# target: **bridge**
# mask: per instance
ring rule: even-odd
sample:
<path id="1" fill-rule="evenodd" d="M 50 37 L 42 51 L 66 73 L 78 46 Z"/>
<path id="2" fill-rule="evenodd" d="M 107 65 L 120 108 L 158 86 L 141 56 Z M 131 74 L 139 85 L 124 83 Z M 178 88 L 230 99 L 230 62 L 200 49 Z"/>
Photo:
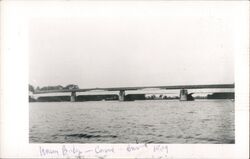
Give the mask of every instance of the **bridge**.
<path id="1" fill-rule="evenodd" d="M 51 90 L 45 90 L 32 92 L 35 94 L 39 94 L 56 93 L 71 92 L 70 102 L 75 102 L 76 100 L 76 93 L 79 92 L 85 92 L 97 90 L 108 91 L 118 91 L 119 93 L 119 100 L 121 101 L 125 101 L 125 91 L 132 90 L 132 91 L 135 90 L 152 89 L 156 89 L 173 90 L 180 90 L 180 95 L 179 97 L 180 101 L 186 101 L 191 99 L 192 97 L 192 93 L 188 94 L 188 89 L 211 89 L 230 88 L 234 88 L 234 84 L 211 84 L 207 85 L 182 85 L 162 86 L 152 86 L 132 87 L 120 87 L 100 88 L 95 88 L 75 89 L 71 89 Z"/>

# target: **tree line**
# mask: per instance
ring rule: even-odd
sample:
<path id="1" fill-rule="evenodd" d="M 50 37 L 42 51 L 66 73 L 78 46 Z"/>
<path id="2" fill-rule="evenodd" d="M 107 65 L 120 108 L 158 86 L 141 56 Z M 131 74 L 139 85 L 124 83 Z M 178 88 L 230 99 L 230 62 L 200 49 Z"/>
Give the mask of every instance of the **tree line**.
<path id="1" fill-rule="evenodd" d="M 41 87 L 37 86 L 36 89 L 33 85 L 29 84 L 29 91 L 32 92 L 39 91 L 54 90 L 64 90 L 75 89 L 79 89 L 78 85 L 73 84 L 69 84 L 65 86 L 66 87 L 60 85 L 54 86 L 47 86 Z"/>

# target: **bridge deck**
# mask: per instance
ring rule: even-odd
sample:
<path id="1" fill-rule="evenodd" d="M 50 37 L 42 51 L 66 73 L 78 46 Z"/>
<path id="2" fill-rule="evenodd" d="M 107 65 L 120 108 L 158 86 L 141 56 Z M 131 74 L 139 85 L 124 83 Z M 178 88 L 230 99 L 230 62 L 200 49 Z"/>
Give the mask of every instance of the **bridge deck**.
<path id="1" fill-rule="evenodd" d="M 153 88 L 162 89 L 202 89 L 219 88 L 234 88 L 234 84 L 213 84 L 209 85 L 184 85 L 166 86 L 151 86 L 133 87 L 119 87 L 101 88 L 95 88 L 77 89 L 71 89 L 53 90 L 49 90 L 37 91 L 33 93 L 35 94 L 39 94 L 52 93 L 69 92 L 84 92 L 96 90 L 110 91 L 131 90 L 136 90 L 149 89 Z"/>

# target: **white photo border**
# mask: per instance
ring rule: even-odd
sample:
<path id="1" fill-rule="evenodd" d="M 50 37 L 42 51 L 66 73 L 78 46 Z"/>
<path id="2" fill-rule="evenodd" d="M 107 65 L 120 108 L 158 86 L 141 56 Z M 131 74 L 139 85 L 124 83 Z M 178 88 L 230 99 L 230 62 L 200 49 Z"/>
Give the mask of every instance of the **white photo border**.
<path id="1" fill-rule="evenodd" d="M 126 1 L 63 1 L 1 1 L 1 110 L 1 128 L 0 139 L 1 143 L 0 158 L 65 158 L 69 157 L 88 158 L 96 158 L 100 157 L 113 158 L 211 158 L 248 158 L 249 150 L 249 1 L 210 1 L 190 1 L 186 2 L 182 1 Z M 129 7 L 135 4 L 144 7 L 155 7 L 164 5 L 171 6 L 171 11 L 175 14 L 181 14 L 180 10 L 190 15 L 199 13 L 206 14 L 210 14 L 214 16 L 226 14 L 232 17 L 232 29 L 235 41 L 234 45 L 235 61 L 235 90 L 236 94 L 235 98 L 235 144 L 147 144 L 149 145 L 140 144 L 138 151 L 128 151 L 128 146 L 138 146 L 134 144 L 34 144 L 29 144 L 29 114 L 28 91 L 28 74 L 29 62 L 28 58 L 29 50 L 29 23 L 31 19 L 38 18 L 65 18 L 80 17 L 89 12 L 95 7 Z M 41 155 L 41 148 L 55 152 L 48 156 Z M 73 151 L 67 155 L 62 155 L 61 151 L 65 148 Z M 101 149 L 105 150 L 110 149 L 107 153 L 98 153 Z M 108 10 L 100 10 L 110 14 Z M 133 12 L 127 12 L 123 14 L 133 14 Z M 158 149 L 161 145 L 162 151 Z M 94 14 L 100 14 L 98 11 Z"/>

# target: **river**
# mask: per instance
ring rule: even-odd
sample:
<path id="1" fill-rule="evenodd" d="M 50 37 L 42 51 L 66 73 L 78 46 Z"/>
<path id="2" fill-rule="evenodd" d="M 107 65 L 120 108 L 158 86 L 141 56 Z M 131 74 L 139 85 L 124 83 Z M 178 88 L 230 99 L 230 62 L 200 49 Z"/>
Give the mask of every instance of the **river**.
<path id="1" fill-rule="evenodd" d="M 117 101 L 79 102 L 58 102 L 30 103 L 29 108 L 29 127 L 29 139 L 30 143 L 149 143 L 190 144 L 195 143 L 222 144 L 235 143 L 234 106 L 234 102 L 230 100 L 205 100 L 187 101 L 183 102 L 176 100 L 146 100 L 142 101 L 122 102 Z"/>

